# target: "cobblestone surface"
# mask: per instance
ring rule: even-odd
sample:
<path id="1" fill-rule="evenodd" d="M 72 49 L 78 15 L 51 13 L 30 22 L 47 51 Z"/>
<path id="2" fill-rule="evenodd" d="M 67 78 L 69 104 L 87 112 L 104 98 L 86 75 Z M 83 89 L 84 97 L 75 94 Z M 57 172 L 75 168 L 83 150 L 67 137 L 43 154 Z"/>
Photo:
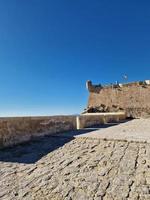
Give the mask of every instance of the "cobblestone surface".
<path id="1" fill-rule="evenodd" d="M 57 200 L 119 200 L 140 200 L 150 200 L 150 144 L 144 143 L 127 142 L 119 141 L 108 141 L 95 139 L 79 138 L 73 139 L 57 137 L 44 137 L 29 143 L 0 151 L 0 199 L 5 200 L 16 199 L 23 200 L 30 200 L 35 199 L 44 200 L 48 199 Z"/>

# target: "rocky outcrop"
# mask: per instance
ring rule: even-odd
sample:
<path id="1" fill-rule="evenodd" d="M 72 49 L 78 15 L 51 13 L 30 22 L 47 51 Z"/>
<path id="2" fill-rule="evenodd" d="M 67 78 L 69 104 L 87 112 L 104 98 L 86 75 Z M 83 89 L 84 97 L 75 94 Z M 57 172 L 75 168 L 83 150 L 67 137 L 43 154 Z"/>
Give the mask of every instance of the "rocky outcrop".
<path id="1" fill-rule="evenodd" d="M 104 105 L 106 104 L 101 104 L 100 106 L 90 107 L 85 108 L 82 114 L 89 113 L 98 113 L 113 112 L 118 112 L 123 111 L 123 108 L 120 108 L 120 107 L 116 105 L 112 105 L 111 107 L 109 106 Z"/>

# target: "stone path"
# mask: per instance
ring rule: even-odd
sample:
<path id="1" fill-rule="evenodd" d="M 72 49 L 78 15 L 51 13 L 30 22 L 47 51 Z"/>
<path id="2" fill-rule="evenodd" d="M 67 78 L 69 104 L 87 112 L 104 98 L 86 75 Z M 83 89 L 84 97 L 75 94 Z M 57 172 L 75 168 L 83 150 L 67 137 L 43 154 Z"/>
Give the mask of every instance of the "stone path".
<path id="1" fill-rule="evenodd" d="M 0 151 L 0 199 L 3 200 L 33 200 L 31 199 L 40 200 L 102 200 L 150 200 L 150 144 L 142 143 L 119 141 L 109 141 L 86 138 L 77 138 L 53 137 L 47 137 L 39 138 L 29 143 Z"/>
<path id="2" fill-rule="evenodd" d="M 101 139 L 112 140 L 118 140 L 140 142 L 145 142 L 150 143 L 150 119 L 135 119 L 133 120 L 127 121 L 123 123 L 110 123 L 103 125 L 99 126 L 97 129 L 91 128 L 83 130 L 83 134 L 81 131 L 77 132 L 76 131 L 69 133 L 59 134 L 57 135 L 66 136 L 81 137 Z"/>

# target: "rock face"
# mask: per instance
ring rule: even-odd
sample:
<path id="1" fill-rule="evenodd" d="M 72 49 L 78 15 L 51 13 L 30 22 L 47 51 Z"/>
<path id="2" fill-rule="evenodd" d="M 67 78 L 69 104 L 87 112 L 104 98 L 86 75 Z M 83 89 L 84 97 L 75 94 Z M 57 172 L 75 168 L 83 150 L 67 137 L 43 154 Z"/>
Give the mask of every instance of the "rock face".
<path id="1" fill-rule="evenodd" d="M 101 112 L 112 112 L 125 111 L 128 117 L 138 118 L 141 117 L 149 117 L 150 115 L 150 85 L 148 81 L 140 82 L 136 82 L 125 84 L 119 84 L 106 86 L 98 85 L 92 85 L 92 81 L 88 81 L 87 84 L 87 89 L 88 89 L 90 93 L 88 103 L 88 105 L 84 112 L 86 113 Z"/>
<path id="2" fill-rule="evenodd" d="M 123 111 L 123 108 L 121 108 L 117 105 L 107 106 L 103 104 L 98 105 L 100 106 L 94 106 L 96 107 L 91 106 L 93 107 L 86 107 L 88 108 L 84 109 L 83 114 L 86 113 L 99 113 L 112 112 L 116 112 Z"/>

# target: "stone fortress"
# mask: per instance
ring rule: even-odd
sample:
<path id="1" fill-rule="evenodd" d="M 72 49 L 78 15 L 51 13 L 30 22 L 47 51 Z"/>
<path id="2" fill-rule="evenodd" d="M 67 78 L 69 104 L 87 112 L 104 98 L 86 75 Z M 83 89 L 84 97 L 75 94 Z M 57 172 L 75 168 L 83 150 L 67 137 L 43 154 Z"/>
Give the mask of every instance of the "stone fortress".
<path id="1" fill-rule="evenodd" d="M 87 81 L 87 87 L 90 93 L 89 97 L 88 106 L 82 115 L 74 116 L 68 116 L 18 117 L 10 117 L 0 118 L 0 199 L 3 200 L 42 200 L 46 199 L 55 200 L 149 200 L 150 198 L 150 119 L 142 119 L 150 116 L 150 81 L 139 82 L 126 84 L 119 84 L 107 86 L 96 85 L 92 85 L 91 81 Z M 141 118 L 129 120 L 125 117 L 134 118 Z"/>
<path id="2" fill-rule="evenodd" d="M 88 127 L 114 122 L 119 122 L 128 118 L 144 118 L 150 116 L 150 80 L 136 82 L 124 84 L 117 84 L 105 86 L 99 85 L 93 85 L 91 81 L 87 81 L 86 85 L 89 92 L 88 106 L 81 115 L 75 116 L 65 116 L 67 115 L 62 116 L 30 117 L 8 117 L 0 118 L 0 149 L 5 147 L 10 146 L 31 140 L 36 137 L 55 134 L 60 132 L 76 130 L 82 129 Z"/>
<path id="3" fill-rule="evenodd" d="M 89 95 L 88 105 L 84 112 L 84 113 L 111 112 L 125 111 L 127 117 L 136 118 L 142 117 L 146 117 L 150 116 L 150 80 L 146 80 L 144 81 L 134 82 L 123 84 L 112 84 L 107 86 L 97 85 L 93 85 L 91 81 L 87 81 L 86 85 L 88 90 L 90 94 Z"/>

